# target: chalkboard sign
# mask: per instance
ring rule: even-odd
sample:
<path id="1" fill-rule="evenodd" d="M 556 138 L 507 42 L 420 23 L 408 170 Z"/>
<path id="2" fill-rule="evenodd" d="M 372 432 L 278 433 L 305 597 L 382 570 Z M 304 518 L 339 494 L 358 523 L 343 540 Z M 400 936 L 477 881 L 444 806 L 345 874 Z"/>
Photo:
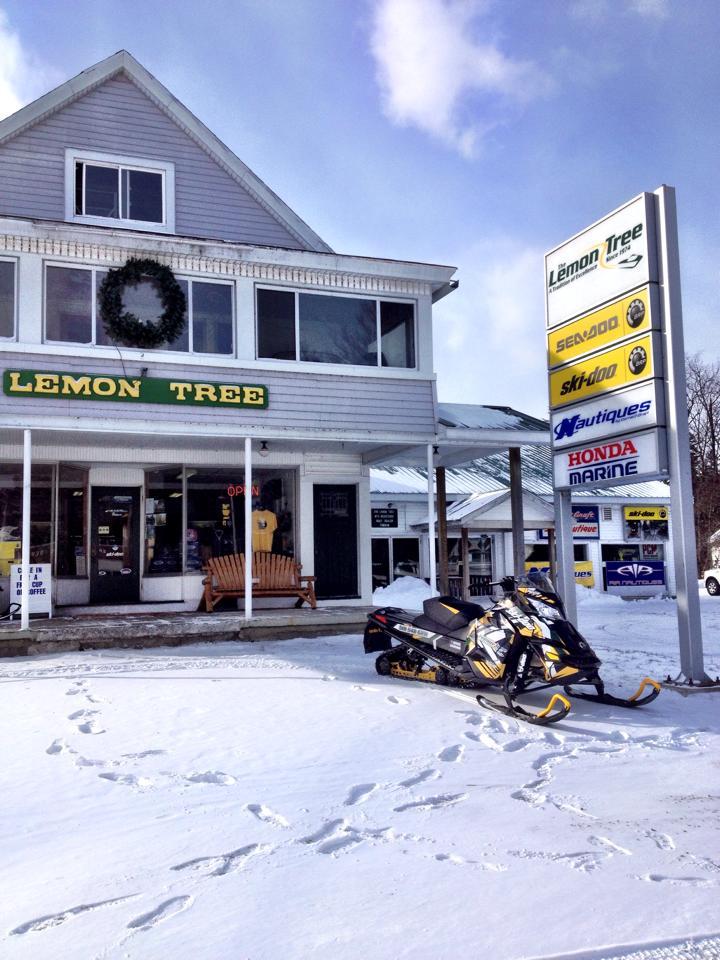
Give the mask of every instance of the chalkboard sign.
<path id="1" fill-rule="evenodd" d="M 398 525 L 398 512 L 397 508 L 371 508 L 371 526 L 374 528 L 396 528 Z"/>

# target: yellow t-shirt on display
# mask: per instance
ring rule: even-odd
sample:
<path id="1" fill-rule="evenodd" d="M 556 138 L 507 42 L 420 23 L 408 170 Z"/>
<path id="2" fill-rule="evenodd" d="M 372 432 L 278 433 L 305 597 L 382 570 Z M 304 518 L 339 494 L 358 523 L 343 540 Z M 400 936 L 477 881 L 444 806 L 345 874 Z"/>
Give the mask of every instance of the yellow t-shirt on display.
<path id="1" fill-rule="evenodd" d="M 277 519 L 274 513 L 268 510 L 257 510 L 252 512 L 252 542 L 254 551 L 271 551 L 274 531 L 277 529 Z"/>

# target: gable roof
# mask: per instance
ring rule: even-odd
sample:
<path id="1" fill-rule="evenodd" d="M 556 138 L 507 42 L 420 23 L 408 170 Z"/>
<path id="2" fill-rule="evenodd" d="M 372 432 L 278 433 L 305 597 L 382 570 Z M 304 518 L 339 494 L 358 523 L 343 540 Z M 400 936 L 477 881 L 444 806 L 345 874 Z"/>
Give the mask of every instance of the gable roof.
<path id="1" fill-rule="evenodd" d="M 122 74 L 132 82 L 176 123 L 246 190 L 307 249 L 319 252 L 333 253 L 332 249 L 259 178 L 241 160 L 159 81 L 125 50 L 120 51 L 90 67 L 0 122 L 0 145 L 79 98 L 112 77 Z"/>

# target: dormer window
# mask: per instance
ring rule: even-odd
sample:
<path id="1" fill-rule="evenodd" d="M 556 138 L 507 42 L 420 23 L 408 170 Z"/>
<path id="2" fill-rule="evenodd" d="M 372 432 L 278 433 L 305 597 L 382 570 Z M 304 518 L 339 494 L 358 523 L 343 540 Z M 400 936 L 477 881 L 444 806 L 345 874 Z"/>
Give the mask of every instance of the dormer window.
<path id="1" fill-rule="evenodd" d="M 103 226 L 114 226 L 158 232 L 174 232 L 174 168 L 172 163 L 139 158 L 92 153 L 86 151 L 66 150 L 66 218 L 71 221 Z"/>

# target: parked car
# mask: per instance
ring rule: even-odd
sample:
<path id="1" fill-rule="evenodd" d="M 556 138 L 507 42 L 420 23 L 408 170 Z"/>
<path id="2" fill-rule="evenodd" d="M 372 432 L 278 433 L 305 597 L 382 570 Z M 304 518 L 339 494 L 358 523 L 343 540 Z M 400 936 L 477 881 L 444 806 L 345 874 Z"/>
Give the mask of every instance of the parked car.
<path id="1" fill-rule="evenodd" d="M 706 589 L 709 595 L 714 596 L 720 595 L 720 568 L 712 568 L 704 572 L 704 580 Z"/>

